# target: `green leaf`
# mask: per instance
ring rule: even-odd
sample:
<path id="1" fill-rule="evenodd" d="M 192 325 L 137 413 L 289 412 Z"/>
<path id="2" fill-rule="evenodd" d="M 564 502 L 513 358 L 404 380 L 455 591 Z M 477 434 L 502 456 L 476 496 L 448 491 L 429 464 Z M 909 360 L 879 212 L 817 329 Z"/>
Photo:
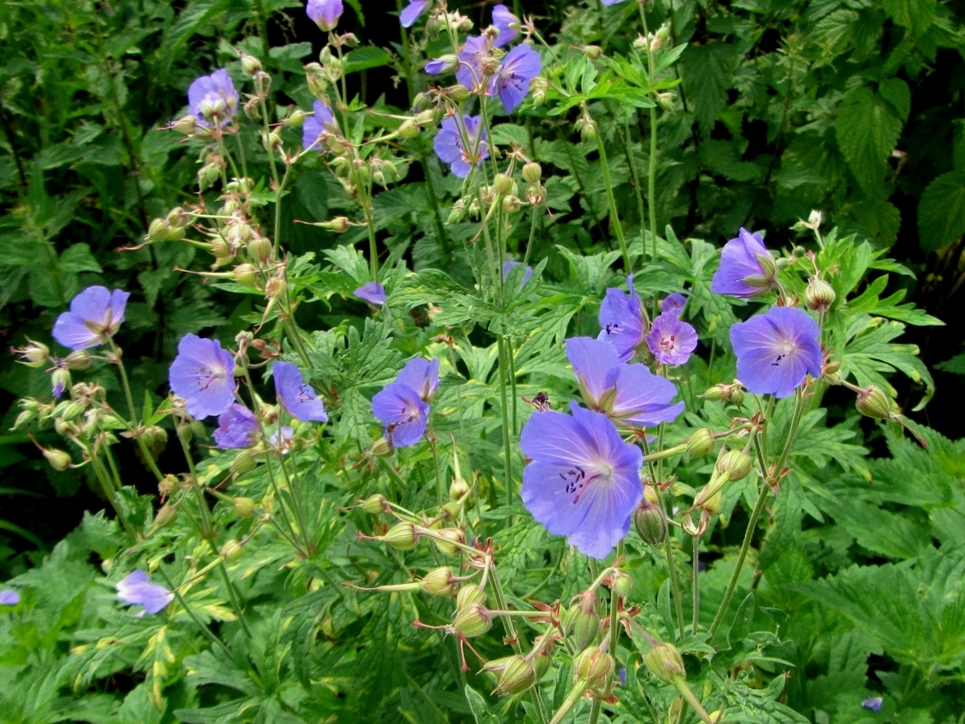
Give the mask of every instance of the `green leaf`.
<path id="1" fill-rule="evenodd" d="M 955 170 L 944 174 L 933 180 L 924 191 L 919 202 L 918 211 L 919 244 L 924 251 L 935 251 L 959 240 L 965 233 L 965 170 Z"/>
<path id="2" fill-rule="evenodd" d="M 101 273 L 102 269 L 100 265 L 92 253 L 90 247 L 84 243 L 79 243 L 71 246 L 61 254 L 59 265 L 61 272 L 72 273 L 88 272 Z"/>
<path id="3" fill-rule="evenodd" d="M 881 6 L 890 18 L 897 24 L 908 29 L 911 35 L 918 37 L 922 36 L 932 24 L 935 18 L 937 0 L 882 0 Z"/>
<path id="4" fill-rule="evenodd" d="M 484 697 L 467 684 L 464 688 L 465 697 L 474 718 L 476 724 L 499 724 L 499 719 L 492 713 L 487 704 Z"/>
<path id="5" fill-rule="evenodd" d="M 391 56 L 383 49 L 372 46 L 363 46 L 352 51 L 345 56 L 345 72 L 350 73 L 373 68 L 381 67 L 387 65 L 391 62 Z"/>
<path id="6" fill-rule="evenodd" d="M 727 93 L 731 83 L 731 68 L 736 57 L 736 47 L 720 42 L 713 42 L 705 45 L 689 45 L 682 55 L 681 64 L 685 91 L 689 102 L 693 103 L 694 113 L 703 133 L 708 135 L 712 129 L 718 113 L 726 105 Z"/>
<path id="7" fill-rule="evenodd" d="M 846 96 L 839 107 L 837 120 L 835 125 L 838 144 L 851 170 L 863 189 L 873 197 L 877 197 L 887 168 L 886 162 L 894 148 L 900 134 L 903 123 L 893 105 L 866 85 L 854 90 Z"/>

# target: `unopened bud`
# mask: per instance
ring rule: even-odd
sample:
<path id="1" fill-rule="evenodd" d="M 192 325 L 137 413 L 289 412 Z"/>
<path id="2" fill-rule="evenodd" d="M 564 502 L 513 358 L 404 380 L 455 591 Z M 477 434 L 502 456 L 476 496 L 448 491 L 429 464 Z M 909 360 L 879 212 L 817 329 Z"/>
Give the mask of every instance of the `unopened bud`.
<path id="1" fill-rule="evenodd" d="M 239 497 L 233 499 L 233 505 L 235 513 L 241 518 L 247 518 L 253 516 L 255 509 L 255 502 L 253 499 L 246 497 Z"/>
<path id="2" fill-rule="evenodd" d="M 458 555 L 459 549 L 455 544 L 460 544 L 464 542 L 465 538 L 464 532 L 458 528 L 446 528 L 434 532 L 447 540 L 444 541 L 433 538 L 433 542 L 440 551 L 447 555 Z"/>
<path id="3" fill-rule="evenodd" d="M 41 343 L 28 340 L 27 344 L 24 348 L 13 350 L 27 366 L 37 368 L 41 367 L 47 364 L 49 357 L 49 348 L 45 345 Z"/>
<path id="4" fill-rule="evenodd" d="M 891 401 L 886 393 L 878 386 L 872 385 L 859 392 L 857 397 L 855 405 L 857 409 L 862 415 L 881 420 L 886 419 L 891 419 L 893 413 Z"/>
<path id="5" fill-rule="evenodd" d="M 533 664 L 520 655 L 513 655 L 491 661 L 484 665 L 483 669 L 497 673 L 497 685 L 492 693 L 496 695 L 514 695 L 522 693 L 532 687 L 537 679 L 536 669 Z"/>
<path id="6" fill-rule="evenodd" d="M 409 522 L 403 521 L 392 527 L 381 539 L 381 540 L 394 548 L 401 550 L 410 550 L 416 547 L 418 538 L 414 525 Z"/>
<path id="7" fill-rule="evenodd" d="M 457 609 L 461 609 L 469 606 L 473 604 L 485 604 L 486 600 L 486 596 L 483 590 L 478 585 L 473 584 L 467 585 L 460 588 L 457 594 L 456 605 Z"/>
<path id="8" fill-rule="evenodd" d="M 197 118 L 193 115 L 187 115 L 170 124 L 170 128 L 184 135 L 190 135 L 195 131 L 197 124 Z"/>
<path id="9" fill-rule="evenodd" d="M 224 543 L 220 550 L 220 555 L 227 561 L 235 561 L 243 555 L 243 545 L 236 540 L 230 539 Z"/>
<path id="10" fill-rule="evenodd" d="M 494 190 L 496 194 L 503 196 L 511 193 L 514 183 L 512 177 L 504 173 L 500 173 L 495 176 L 494 183 Z"/>
<path id="11" fill-rule="evenodd" d="M 469 90 L 464 86 L 460 84 L 448 87 L 447 92 L 451 100 L 457 103 L 461 103 L 465 101 L 469 98 Z"/>
<path id="12" fill-rule="evenodd" d="M 584 649 L 573 661 L 573 669 L 574 681 L 582 681 L 591 687 L 600 686 L 612 672 L 614 668 L 614 660 L 607 654 L 596 647 Z"/>
<path id="13" fill-rule="evenodd" d="M 166 238 L 169 227 L 165 219 L 156 218 L 150 223 L 149 228 L 145 236 L 145 240 L 150 243 L 160 241 Z"/>
<path id="14" fill-rule="evenodd" d="M 398 135 L 402 138 L 407 139 L 411 139 L 417 137 L 420 133 L 419 126 L 411 119 L 407 119 L 401 124 L 397 130 Z"/>
<path id="15" fill-rule="evenodd" d="M 806 304 L 809 309 L 816 310 L 821 309 L 825 310 L 829 308 L 836 299 L 836 294 L 833 288 L 828 282 L 816 277 L 812 277 L 809 281 L 805 296 Z"/>
<path id="16" fill-rule="evenodd" d="M 240 264 L 233 268 L 232 273 L 235 282 L 243 286 L 255 286 L 257 279 L 257 269 L 251 264 L 245 263 Z"/>
<path id="17" fill-rule="evenodd" d="M 522 204 L 520 200 L 517 196 L 511 194 L 503 197 L 501 205 L 504 213 L 509 214 L 515 213 L 522 208 Z"/>
<path id="18" fill-rule="evenodd" d="M 42 451 L 44 456 L 53 469 L 60 471 L 66 470 L 71 465 L 71 459 L 69 454 L 65 451 L 54 448 L 49 448 Z"/>
<path id="19" fill-rule="evenodd" d="M 248 451 L 242 451 L 233 459 L 230 469 L 232 474 L 236 476 L 242 475 L 255 469 L 257 463 L 253 455 Z"/>
<path id="20" fill-rule="evenodd" d="M 626 573 L 622 571 L 617 571 L 613 574 L 610 586 L 611 590 L 622 599 L 626 599 L 630 594 L 633 583 L 631 577 Z"/>
<path id="21" fill-rule="evenodd" d="M 533 184 L 537 183 L 541 178 L 542 169 L 540 164 L 535 162 L 528 162 L 523 166 L 522 173 L 523 177 L 528 183 Z"/>
<path id="22" fill-rule="evenodd" d="M 257 73 L 263 70 L 262 64 L 257 57 L 247 54 L 242 54 L 241 59 L 241 66 L 243 74 L 247 77 L 252 77 Z"/>
<path id="23" fill-rule="evenodd" d="M 63 360 L 64 366 L 70 370 L 87 370 L 90 366 L 90 354 L 85 350 L 76 350 L 67 355 Z"/>
<path id="24" fill-rule="evenodd" d="M 159 481 L 158 486 L 159 494 L 163 497 L 168 497 L 180 488 L 180 482 L 176 476 L 168 474 Z"/>
<path id="25" fill-rule="evenodd" d="M 751 461 L 749 456 L 744 451 L 733 449 L 724 452 L 718 461 L 716 468 L 719 472 L 728 474 L 730 480 L 734 481 L 741 480 L 749 474 L 751 469 Z"/>
<path id="26" fill-rule="evenodd" d="M 594 591 L 588 591 L 580 595 L 577 604 L 568 610 L 564 617 L 563 628 L 567 637 L 576 649 L 584 649 L 594 642 L 600 631 L 600 618 L 596 608 L 596 597 Z"/>
<path id="27" fill-rule="evenodd" d="M 287 282 L 283 279 L 279 277 L 272 277 L 268 282 L 265 289 L 266 296 L 270 299 L 277 299 L 283 297 L 287 290 Z"/>
<path id="28" fill-rule="evenodd" d="M 365 512 L 372 515 L 377 515 L 385 512 L 387 505 L 387 500 L 382 494 L 374 494 L 365 500 L 360 507 Z"/>
<path id="29" fill-rule="evenodd" d="M 466 638 L 470 638 L 482 635 L 488 632 L 492 626 L 491 616 L 481 603 L 473 603 L 458 609 L 452 624 L 452 629 Z"/>
<path id="30" fill-rule="evenodd" d="M 586 57 L 591 60 L 595 60 L 599 59 L 602 55 L 602 48 L 598 46 L 592 45 L 583 45 L 580 49 Z"/>
<path id="31" fill-rule="evenodd" d="M 711 430 L 707 428 L 700 428 L 689 437 L 686 442 L 688 451 L 695 457 L 702 457 L 707 455 L 714 450 L 715 444 L 714 436 Z"/>
<path id="32" fill-rule="evenodd" d="M 335 233 L 343 233 L 349 229 L 349 219 L 343 216 L 339 216 L 331 219 L 331 220 L 325 222 L 321 222 L 317 225 Z"/>
<path id="33" fill-rule="evenodd" d="M 718 490 L 716 493 L 700 503 L 699 507 L 709 516 L 713 516 L 719 513 L 723 505 L 723 499 L 722 492 Z"/>
<path id="34" fill-rule="evenodd" d="M 383 437 L 374 442 L 370 453 L 376 457 L 385 458 L 390 456 L 393 454 L 394 448 L 391 442 Z"/>
<path id="35" fill-rule="evenodd" d="M 442 596 L 452 596 L 455 590 L 457 584 L 454 579 L 452 571 L 449 567 L 439 567 L 426 574 L 420 582 L 420 585 L 423 591 L 431 595 Z"/>
<path id="36" fill-rule="evenodd" d="M 644 502 L 633 512 L 633 522 L 635 530 L 643 541 L 653 546 L 658 546 L 662 544 L 668 534 L 668 523 L 664 512 L 661 506 Z"/>
<path id="37" fill-rule="evenodd" d="M 301 128 L 309 114 L 301 109 L 296 109 L 285 119 L 284 123 L 286 127 L 295 128 Z"/>
<path id="38" fill-rule="evenodd" d="M 676 647 L 668 643 L 656 643 L 644 657 L 645 664 L 654 676 L 667 683 L 671 683 L 674 678 L 687 676 L 683 660 Z"/>
<path id="39" fill-rule="evenodd" d="M 154 528 L 161 528 L 171 524 L 177 520 L 177 508 L 170 504 L 166 504 L 160 508 L 155 518 L 154 523 Z"/>
<path id="40" fill-rule="evenodd" d="M 261 266 L 270 260 L 272 252 L 272 243 L 266 238 L 260 237 L 251 241 L 248 245 L 248 252 L 252 260 Z"/>

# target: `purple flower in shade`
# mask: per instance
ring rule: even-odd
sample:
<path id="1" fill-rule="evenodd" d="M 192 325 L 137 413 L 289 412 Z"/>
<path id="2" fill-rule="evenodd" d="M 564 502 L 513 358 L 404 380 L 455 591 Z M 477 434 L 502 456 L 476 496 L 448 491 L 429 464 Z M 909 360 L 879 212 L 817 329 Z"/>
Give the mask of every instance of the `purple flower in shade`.
<path id="1" fill-rule="evenodd" d="M 538 52 L 528 45 L 522 44 L 512 49 L 504 58 L 497 74 L 490 82 L 488 93 L 495 91 L 507 112 L 511 113 L 522 103 L 528 91 L 531 80 L 541 72 L 541 60 Z"/>
<path id="2" fill-rule="evenodd" d="M 424 402 L 430 402 L 439 384 L 439 368 L 440 364 L 438 359 L 429 360 L 422 358 L 416 358 L 409 361 L 397 375 L 395 382 L 406 385 L 415 391 Z"/>
<path id="3" fill-rule="evenodd" d="M 676 396 L 677 390 L 672 382 L 654 374 L 645 365 L 621 363 L 613 346 L 604 341 L 583 337 L 566 339 L 566 354 L 573 368 L 585 402 L 592 409 L 605 414 L 616 423 L 645 427 L 655 426 L 661 422 L 672 422 L 684 409 L 684 402 L 674 404 L 670 401 Z"/>
<path id="4" fill-rule="evenodd" d="M 80 350 L 98 346 L 104 343 L 117 332 L 124 319 L 125 306 L 130 294 L 118 289 L 111 291 L 101 286 L 92 286 L 77 294 L 70 303 L 70 311 L 59 314 L 51 333 L 57 341 L 64 346 L 74 350 Z"/>
<path id="5" fill-rule="evenodd" d="M 188 90 L 189 112 L 196 117 L 198 125 L 219 128 L 233 118 L 237 110 L 239 96 L 226 69 L 220 69 L 208 76 L 202 76 L 193 81 Z"/>
<path id="6" fill-rule="evenodd" d="M 470 36 L 457 54 L 457 58 L 459 62 L 459 67 L 455 74 L 458 83 L 471 90 L 483 84 L 482 64 L 484 59 L 491 56 L 491 48 L 488 40 L 481 36 Z"/>
<path id="7" fill-rule="evenodd" d="M 452 70 L 457 65 L 453 61 L 453 56 L 443 56 L 425 63 L 424 70 L 431 75 L 440 75 Z"/>
<path id="8" fill-rule="evenodd" d="M 339 19 L 343 12 L 343 4 L 342 0 L 308 0 L 306 8 L 306 13 L 311 20 L 317 24 L 322 31 L 328 31 L 333 29 L 337 24 Z"/>
<path id="9" fill-rule="evenodd" d="M 602 4 L 607 6 L 611 6 L 622 2 L 625 0 L 601 0 Z"/>
<path id="10" fill-rule="evenodd" d="M 218 447 L 224 449 L 234 449 L 247 448 L 254 444 L 255 438 L 259 430 L 258 422 L 254 414 L 241 404 L 234 403 L 218 417 L 219 427 L 214 431 L 213 436 Z"/>
<path id="11" fill-rule="evenodd" d="M 422 437 L 426 429 L 430 407 L 421 397 L 417 390 L 402 382 L 394 382 L 387 385 L 373 397 L 372 404 L 373 415 L 383 423 L 383 435 L 396 447 L 405 447 L 417 443 Z"/>
<path id="12" fill-rule="evenodd" d="M 687 299 L 682 293 L 674 293 L 667 296 L 661 303 L 661 312 L 671 314 L 677 317 L 679 317 L 685 307 Z"/>
<path id="13" fill-rule="evenodd" d="M 401 11 L 400 18 L 400 22 L 403 27 L 408 28 L 412 26 L 415 22 L 424 12 L 430 3 L 430 0 L 410 0 L 408 6 Z"/>
<path id="14" fill-rule="evenodd" d="M 20 594 L 13 590 L 9 589 L 0 590 L 0 605 L 13 606 L 17 605 L 20 602 L 21 598 Z"/>
<path id="15" fill-rule="evenodd" d="M 287 454 L 292 446 L 292 442 L 294 438 L 294 431 L 292 427 L 288 426 L 282 426 L 268 438 L 270 445 L 278 450 L 283 454 Z"/>
<path id="16" fill-rule="evenodd" d="M 492 16 L 492 24 L 499 30 L 499 34 L 493 43 L 494 47 L 501 47 L 509 43 L 517 37 L 520 24 L 519 19 L 502 4 L 498 4 L 493 7 Z"/>
<path id="17" fill-rule="evenodd" d="M 767 292 L 775 282 L 776 267 L 773 259 L 764 245 L 762 237 L 758 234 L 752 234 L 741 227 L 739 237 L 728 241 L 723 248 L 719 267 L 712 278 L 712 292 L 746 298 Z"/>
<path id="18" fill-rule="evenodd" d="M 738 378 L 747 390 L 756 394 L 772 393 L 778 398 L 788 397 L 803 382 L 808 373 L 817 378 L 821 376 L 822 354 L 819 339 L 820 331 L 816 322 L 805 312 L 796 308 L 776 307 L 743 323 L 736 323 L 731 327 L 730 337 L 737 360 Z"/>
<path id="19" fill-rule="evenodd" d="M 387 300 L 387 295 L 383 286 L 375 282 L 369 282 L 356 289 L 353 293 L 356 297 L 365 301 L 374 306 L 382 306 Z"/>
<path id="20" fill-rule="evenodd" d="M 129 604 L 143 606 L 144 610 L 136 616 L 141 617 L 144 613 L 155 614 L 159 612 L 173 600 L 174 595 L 161 585 L 149 583 L 147 574 L 143 571 L 138 569 L 129 574 L 115 585 L 117 592 L 117 597 L 122 601 Z"/>
<path id="21" fill-rule="evenodd" d="M 867 698 L 861 702 L 861 706 L 864 708 L 874 712 L 879 712 L 883 704 L 883 698 L 879 696 L 875 696 Z"/>
<path id="22" fill-rule="evenodd" d="M 316 100 L 313 105 L 314 116 L 305 118 L 303 125 L 303 150 L 322 150 L 321 139 L 322 134 L 326 132 L 331 133 L 334 126 L 334 116 L 330 106 Z"/>
<path id="23" fill-rule="evenodd" d="M 513 260 L 504 262 L 502 269 L 502 275 L 504 280 L 506 279 L 510 271 L 513 267 L 520 266 L 521 262 Z M 522 289 L 528 282 L 532 278 L 533 270 L 528 264 L 525 269 L 522 281 L 519 288 Z"/>
<path id="24" fill-rule="evenodd" d="M 294 364 L 279 361 L 273 365 L 273 375 L 277 397 L 284 408 L 292 417 L 304 422 L 327 422 L 328 418 L 323 405 L 310 385 L 304 382 L 302 374 Z"/>
<path id="25" fill-rule="evenodd" d="M 169 384 L 174 393 L 185 399 L 188 413 L 199 420 L 210 416 L 219 415 L 230 407 L 234 400 L 234 359 L 231 353 L 223 349 L 217 340 L 205 339 L 193 334 L 188 334 L 179 341 L 177 356 L 169 369 Z"/>
<path id="26" fill-rule="evenodd" d="M 646 339 L 649 348 L 659 363 L 674 366 L 685 364 L 696 347 L 698 339 L 696 331 L 693 326 L 680 320 L 673 312 L 663 312 L 652 323 L 651 330 Z"/>
<path id="27" fill-rule="evenodd" d="M 645 321 L 643 305 L 633 285 L 633 275 L 628 275 L 627 280 L 629 295 L 616 288 L 608 289 L 599 313 L 599 322 L 602 329 L 597 339 L 608 341 L 617 351 L 620 362 L 626 362 L 632 358 L 638 346 L 644 341 Z"/>
<path id="28" fill-rule="evenodd" d="M 552 411 L 534 413 L 523 428 L 520 445 L 524 454 L 532 460 L 524 470 L 521 497 L 529 512 L 554 535 L 567 535 L 567 541 L 586 556 L 603 559 L 629 531 L 631 514 L 642 499 L 643 491 L 639 473 L 644 458 L 640 450 L 622 440 L 615 426 L 605 415 L 583 409 L 573 402 L 570 415 Z"/>
<path id="29" fill-rule="evenodd" d="M 469 150 L 463 145 L 463 138 L 455 118 L 449 117 L 442 120 L 441 127 L 434 140 L 434 149 L 440 160 L 449 164 L 453 174 L 461 178 L 468 176 L 473 164 L 480 165 L 489 155 L 486 132 L 481 123 L 481 117 L 465 115 L 462 121 L 469 144 Z"/>

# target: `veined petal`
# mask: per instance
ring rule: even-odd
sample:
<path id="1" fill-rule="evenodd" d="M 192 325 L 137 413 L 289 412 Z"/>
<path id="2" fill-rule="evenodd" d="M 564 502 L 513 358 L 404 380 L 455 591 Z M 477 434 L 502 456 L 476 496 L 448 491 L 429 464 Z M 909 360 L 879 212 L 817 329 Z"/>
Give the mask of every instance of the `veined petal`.
<path id="1" fill-rule="evenodd" d="M 590 398 L 589 402 L 596 405 L 612 383 L 609 377 L 609 371 L 620 363 L 614 346 L 606 342 L 586 337 L 578 337 L 566 340 L 566 354 L 582 387 Z"/>

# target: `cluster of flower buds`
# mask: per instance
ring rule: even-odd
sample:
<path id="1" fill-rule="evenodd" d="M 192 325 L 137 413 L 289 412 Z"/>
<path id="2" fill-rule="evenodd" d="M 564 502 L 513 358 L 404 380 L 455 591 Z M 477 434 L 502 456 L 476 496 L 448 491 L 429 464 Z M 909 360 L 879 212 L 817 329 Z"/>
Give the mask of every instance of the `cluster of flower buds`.
<path id="1" fill-rule="evenodd" d="M 150 224 L 143 241 L 148 244 L 165 241 L 174 241 L 182 239 L 185 234 L 185 230 L 193 221 L 194 215 L 180 207 L 176 207 L 169 212 L 165 218 L 156 218 Z"/>
<path id="2" fill-rule="evenodd" d="M 742 404 L 745 396 L 745 391 L 743 387 L 739 382 L 736 381 L 730 385 L 721 383 L 713 386 L 707 390 L 700 397 L 713 401 L 719 401 L 730 402 L 739 408 Z"/>

